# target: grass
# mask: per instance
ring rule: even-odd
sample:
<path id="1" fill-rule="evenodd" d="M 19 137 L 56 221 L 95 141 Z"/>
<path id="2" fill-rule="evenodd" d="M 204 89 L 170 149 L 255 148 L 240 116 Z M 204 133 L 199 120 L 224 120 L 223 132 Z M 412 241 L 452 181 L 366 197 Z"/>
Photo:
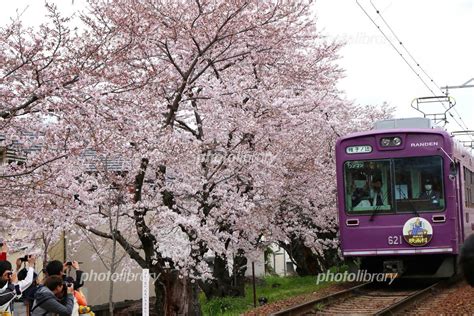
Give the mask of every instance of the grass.
<path id="1" fill-rule="evenodd" d="M 290 277 L 285 277 L 267 276 L 256 286 L 257 298 L 262 297 L 266 297 L 269 303 L 285 299 L 302 294 L 311 293 L 328 285 L 328 283 L 316 284 L 316 276 L 298 277 L 299 276 Z M 212 299 L 208 302 L 203 294 L 201 297 L 201 306 L 203 314 L 211 316 L 222 315 L 230 316 L 239 315 L 253 308 L 253 295 L 252 284 L 246 285 L 246 296 L 235 298 L 229 297 Z"/>

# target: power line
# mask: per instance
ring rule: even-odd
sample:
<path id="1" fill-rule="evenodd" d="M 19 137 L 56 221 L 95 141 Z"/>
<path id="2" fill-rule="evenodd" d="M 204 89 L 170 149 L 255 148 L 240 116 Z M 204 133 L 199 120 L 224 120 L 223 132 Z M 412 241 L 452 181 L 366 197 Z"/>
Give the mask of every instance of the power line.
<path id="1" fill-rule="evenodd" d="M 412 71 L 420 80 L 429 91 L 435 96 L 438 96 L 408 61 L 403 54 L 397 48 L 392 42 L 381 28 L 358 1 L 359 0 L 355 0 L 357 4 L 364 13 L 371 21 L 384 37 L 395 51 L 396 51 Z M 371 1 L 370 1 L 376 12 L 381 18 L 384 23 L 401 46 L 403 47 L 407 54 L 413 61 L 421 70 L 430 81 L 444 94 L 441 89 L 427 73 L 415 59 L 413 56 L 403 44 L 403 43 L 398 37 L 380 13 L 380 12 Z M 455 109 L 458 116 L 463 123 L 466 127 L 462 126 L 450 112 L 449 114 L 459 127 L 466 130 L 468 129 L 466 124 L 462 120 L 462 119 Z M 441 103 L 447 112 L 449 110 L 442 101 Z"/>
<path id="2" fill-rule="evenodd" d="M 441 93 L 445 94 L 440 87 L 432 78 L 424 69 L 409 51 L 400 39 L 393 30 L 377 8 L 374 4 L 372 0 L 370 0 L 370 2 L 372 6 L 383 22 L 392 34 L 399 44 L 401 46 L 402 46 L 405 51 L 411 59 L 415 64 L 433 84 Z M 457 115 L 459 119 L 464 126 L 464 127 L 460 125 L 457 121 L 456 123 L 463 129 L 468 129 L 467 124 L 465 123 L 456 109 L 457 108 L 453 108 L 454 111 Z M 456 121 L 452 113 L 448 114 Z M 441 102 L 444 107 L 446 108 L 443 102 Z M 435 95 L 433 91 L 430 89 L 431 92 Z"/>
<path id="3" fill-rule="evenodd" d="M 428 89 L 434 94 L 432 90 L 425 81 L 421 77 L 407 60 L 404 56 L 395 46 L 392 42 L 382 30 L 378 25 L 367 12 L 360 4 L 357 0 L 356 1 L 356 2 L 361 9 L 365 14 L 372 22 L 381 33 L 384 37 L 389 43 L 392 47 L 399 55 L 405 62 L 408 66 L 423 83 L 427 89 Z"/>
<path id="4" fill-rule="evenodd" d="M 412 54 L 411 54 L 403 43 L 398 37 L 390 26 L 386 21 L 380 12 L 375 6 L 372 1 L 373 0 L 369 0 L 372 6 L 381 19 L 390 31 L 397 41 L 404 49 L 408 55 L 416 65 L 416 66 L 420 68 L 420 69 L 432 83 L 436 86 L 435 82 L 434 81 L 428 74 L 415 59 Z"/>

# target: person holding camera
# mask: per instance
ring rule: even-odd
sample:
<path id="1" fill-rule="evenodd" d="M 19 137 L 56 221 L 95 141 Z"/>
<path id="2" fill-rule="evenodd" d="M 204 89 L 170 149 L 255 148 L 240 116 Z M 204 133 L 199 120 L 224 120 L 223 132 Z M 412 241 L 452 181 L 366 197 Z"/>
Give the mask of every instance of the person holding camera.
<path id="1" fill-rule="evenodd" d="M 0 313 L 7 312 L 10 304 L 17 296 L 21 295 L 21 291 L 19 287 L 16 283 L 17 283 L 17 279 L 16 274 L 8 270 L 4 270 L 9 267 L 7 267 L 2 263 L 6 262 L 4 261 L 0 263 L 0 271 L 1 275 L 0 282 L 0 287 L 4 282 L 5 284 L 0 291 Z"/>
<path id="2" fill-rule="evenodd" d="M 77 290 L 83 286 L 82 277 L 83 272 L 80 269 L 78 261 L 72 261 L 63 263 L 58 260 L 53 260 L 46 265 L 45 271 L 48 277 L 54 275 L 61 276 L 65 282 L 73 284 L 75 290 Z M 68 274 L 72 268 L 76 271 L 76 277 L 75 279 Z"/>
<path id="3" fill-rule="evenodd" d="M 40 316 L 57 314 L 60 316 L 67 316 L 72 315 L 74 306 L 74 299 L 73 295 L 74 291 L 73 284 L 64 282 L 62 276 L 54 275 L 46 278 L 43 285 L 38 288 L 35 294 L 35 299 L 30 314 L 32 316 Z"/>
<path id="4" fill-rule="evenodd" d="M 23 291 L 21 299 L 28 312 L 30 310 L 34 299 L 34 295 L 36 291 L 38 284 L 38 273 L 34 272 L 32 284 L 28 288 Z M 27 263 L 29 255 L 24 257 L 18 258 L 16 262 L 16 267 L 17 277 L 19 281 L 26 279 L 28 274 Z M 29 314 L 27 311 L 27 315 Z"/>
<path id="5" fill-rule="evenodd" d="M 61 277 L 65 283 L 69 284 L 73 284 L 73 290 L 79 290 L 84 284 L 82 281 L 82 276 L 83 272 L 80 269 L 78 261 L 70 261 L 62 263 L 61 261 L 55 260 L 50 262 L 46 265 L 45 272 L 47 276 L 51 276 L 55 275 Z M 76 272 L 76 277 L 75 279 L 69 274 L 73 268 Z M 74 315 L 77 315 L 79 306 L 75 302 Z M 61 301 L 62 304 L 66 304 L 66 297 L 64 294 Z"/>
<path id="6" fill-rule="evenodd" d="M 19 281 L 16 274 L 12 270 L 12 264 L 8 261 L 0 261 L 0 313 L 3 313 L 5 315 L 11 315 L 12 307 L 12 303 L 15 298 L 19 298 L 26 289 L 32 284 L 34 276 L 34 267 L 36 260 L 34 256 L 28 256 L 28 267 L 26 275 L 23 280 Z"/>

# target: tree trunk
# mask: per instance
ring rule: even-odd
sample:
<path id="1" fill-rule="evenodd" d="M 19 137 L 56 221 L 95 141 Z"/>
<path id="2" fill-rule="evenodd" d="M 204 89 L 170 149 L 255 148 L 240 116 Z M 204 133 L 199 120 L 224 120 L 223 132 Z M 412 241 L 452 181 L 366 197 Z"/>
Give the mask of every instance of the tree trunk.
<path id="1" fill-rule="evenodd" d="M 165 315 L 165 304 L 166 298 L 165 300 L 166 293 L 166 289 L 164 285 L 160 279 L 162 278 L 157 278 L 154 283 L 155 295 L 156 297 L 155 304 L 154 308 L 157 315 Z"/>
<path id="2" fill-rule="evenodd" d="M 120 206 L 112 220 L 112 214 L 110 214 L 109 219 L 109 228 L 111 232 L 112 240 L 112 254 L 110 266 L 110 273 L 111 277 L 109 281 L 109 315 L 114 316 L 114 304 L 113 300 L 114 284 L 113 276 L 117 269 L 118 262 L 117 261 L 117 240 L 115 234 L 112 232 L 117 229 L 118 225 L 119 218 L 119 214 Z"/>
<path id="3" fill-rule="evenodd" d="M 110 267 L 110 274 L 111 276 L 109 282 L 109 293 L 108 298 L 109 310 L 109 314 L 110 316 L 114 316 L 114 304 L 113 299 L 114 287 L 114 283 L 115 283 L 112 276 L 114 275 L 117 269 L 117 264 L 116 260 L 117 254 L 116 256 L 117 248 L 117 243 L 116 238 L 113 238 L 112 255 Z"/>
<path id="4" fill-rule="evenodd" d="M 331 267 L 340 263 L 341 261 L 337 254 L 337 249 L 329 249 L 325 252 L 324 256 L 320 256 L 316 254 L 309 248 L 305 246 L 303 241 L 299 238 L 293 238 L 289 244 L 284 243 L 280 243 L 280 246 L 285 249 L 292 259 L 297 266 L 296 271 L 299 276 L 316 275 Z"/>
<path id="5" fill-rule="evenodd" d="M 177 271 L 170 272 L 161 274 L 154 284 L 156 297 L 155 308 L 158 315 L 175 316 L 179 315 L 188 316 L 200 316 L 201 312 L 200 303 L 199 304 L 197 282 L 191 282 L 190 278 L 184 276 L 180 276 Z"/>
<path id="6" fill-rule="evenodd" d="M 296 271 L 299 276 L 316 275 L 321 272 L 322 272 L 322 268 L 318 262 L 320 258 L 312 252 L 309 248 L 305 246 L 299 241 L 295 242 L 292 242 L 293 246 L 292 257 L 297 266 Z"/>
<path id="7" fill-rule="evenodd" d="M 237 294 L 237 296 L 241 296 L 244 297 L 245 295 L 245 275 L 247 268 L 247 259 L 244 254 L 244 253 L 240 251 L 238 255 L 234 257 L 233 274 L 233 284 Z"/>
<path id="8" fill-rule="evenodd" d="M 239 296 L 245 296 L 245 275 L 247 260 L 243 254 L 240 254 L 234 257 L 234 263 L 232 269 L 234 273 L 230 276 L 227 258 L 216 255 L 214 260 L 213 279 L 205 282 L 201 282 L 201 288 L 204 292 L 208 300 L 214 297 L 223 297 L 230 296 L 234 297 Z"/>
<path id="9" fill-rule="evenodd" d="M 44 246 L 43 255 L 43 269 L 45 269 L 48 261 L 48 254 L 50 242 L 51 241 L 50 237 L 46 237 L 45 233 L 42 233 L 42 237 Z"/>

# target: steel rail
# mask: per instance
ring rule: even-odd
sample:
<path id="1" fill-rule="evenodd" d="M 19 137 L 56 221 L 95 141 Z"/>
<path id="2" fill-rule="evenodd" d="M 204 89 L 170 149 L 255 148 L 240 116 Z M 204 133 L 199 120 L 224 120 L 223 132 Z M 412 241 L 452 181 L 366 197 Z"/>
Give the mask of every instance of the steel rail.
<path id="1" fill-rule="evenodd" d="M 435 289 L 440 286 L 443 282 L 440 281 L 436 283 L 425 288 L 415 292 L 409 295 L 405 298 L 381 310 L 374 315 L 378 316 L 382 316 L 393 315 L 397 313 L 401 312 L 405 310 L 413 304 L 423 299 L 432 294 Z"/>
<path id="2" fill-rule="evenodd" d="M 271 314 L 273 316 L 288 316 L 303 315 L 307 313 L 312 314 L 317 306 L 318 305 L 326 305 L 352 297 L 362 296 L 367 293 L 359 291 L 373 284 L 373 282 L 369 282 L 354 287 L 331 294 L 321 298 L 312 300 Z M 408 294 L 404 298 L 384 307 L 378 311 L 371 312 L 372 315 L 381 316 L 393 315 L 402 312 L 408 308 L 413 304 L 423 299 L 432 294 L 435 289 L 446 282 L 440 281 L 430 285 L 421 289 Z M 386 295 L 381 293 L 374 295 L 382 297 Z M 392 296 L 394 294 L 388 294 L 388 296 Z"/>
<path id="3" fill-rule="evenodd" d="M 373 282 L 369 282 L 359 285 L 355 286 L 351 288 L 334 293 L 321 298 L 312 300 L 289 308 L 284 310 L 279 311 L 275 313 L 271 314 L 271 316 L 291 316 L 300 315 L 313 310 L 316 305 L 321 304 L 325 304 L 329 303 L 346 298 L 346 297 L 353 296 L 356 292 L 369 285 Z"/>

